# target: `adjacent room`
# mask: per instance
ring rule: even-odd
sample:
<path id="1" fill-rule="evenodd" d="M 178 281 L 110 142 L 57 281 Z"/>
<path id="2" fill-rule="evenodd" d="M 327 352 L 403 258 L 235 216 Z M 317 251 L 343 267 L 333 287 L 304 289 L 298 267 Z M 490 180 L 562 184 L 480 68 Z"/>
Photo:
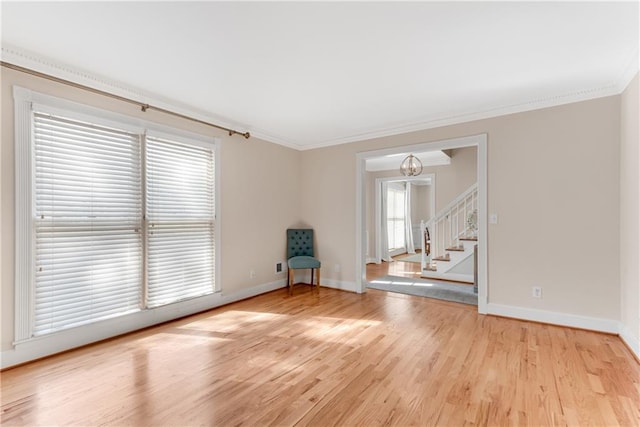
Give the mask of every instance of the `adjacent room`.
<path id="1" fill-rule="evenodd" d="M 365 184 L 367 236 L 366 253 L 366 275 L 368 288 L 461 302 L 477 305 L 478 283 L 478 259 L 477 254 L 479 245 L 478 208 L 478 164 L 477 146 L 458 147 L 447 150 L 392 154 L 367 159 Z M 401 167 L 414 161 L 418 172 L 410 175 Z"/>
<path id="2" fill-rule="evenodd" d="M 50 2 L 1 2 L 0 281 L 0 424 L 5 425 L 221 425 L 281 426 L 640 425 L 640 4 L 636 1 L 606 2 Z"/>

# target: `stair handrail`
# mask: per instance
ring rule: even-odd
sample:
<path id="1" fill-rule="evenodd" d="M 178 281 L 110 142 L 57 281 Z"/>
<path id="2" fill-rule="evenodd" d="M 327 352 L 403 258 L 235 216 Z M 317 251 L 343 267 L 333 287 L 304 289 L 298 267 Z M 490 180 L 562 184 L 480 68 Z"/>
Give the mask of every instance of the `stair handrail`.
<path id="1" fill-rule="evenodd" d="M 448 204 L 435 215 L 425 223 L 421 222 L 421 230 L 424 236 L 425 227 L 431 229 L 431 262 L 446 249 L 447 244 L 446 237 L 446 233 L 441 233 L 437 225 L 451 216 L 454 210 L 458 209 L 459 215 L 459 205 L 476 192 L 478 187 L 477 182 L 461 193 L 452 201 Z M 466 226 L 466 218 L 464 218 L 465 223 L 465 227 L 461 232 L 456 228 L 456 233 L 449 232 L 449 237 L 452 238 L 451 234 L 455 234 L 455 239 L 457 239 L 467 231 Z M 424 244 L 423 243 L 421 262 L 423 271 L 427 265 Z M 475 199 L 472 196 L 472 201 Z M 466 216 L 466 207 L 465 214 Z"/>
<path id="2" fill-rule="evenodd" d="M 475 183 L 458 196 L 451 202 L 442 209 L 433 217 L 427 221 L 427 227 L 431 223 L 438 221 L 444 217 L 448 214 L 461 202 L 465 199 L 471 194 L 475 191 L 477 191 L 478 185 Z"/>

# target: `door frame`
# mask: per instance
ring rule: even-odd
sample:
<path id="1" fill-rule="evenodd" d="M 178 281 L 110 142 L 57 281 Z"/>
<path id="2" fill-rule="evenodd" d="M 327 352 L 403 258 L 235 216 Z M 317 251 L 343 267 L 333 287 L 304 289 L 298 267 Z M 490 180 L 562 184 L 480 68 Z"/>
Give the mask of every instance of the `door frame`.
<path id="1" fill-rule="evenodd" d="M 366 160 L 377 157 L 410 152 L 441 150 L 477 146 L 478 215 L 478 312 L 486 315 L 489 292 L 487 278 L 487 266 L 488 262 L 487 247 L 487 188 L 488 184 L 487 175 L 487 133 L 475 135 L 434 141 L 356 153 L 356 275 L 356 292 L 361 293 L 366 292 L 366 208 Z"/>
<path id="2" fill-rule="evenodd" d="M 381 225 L 382 217 L 381 213 L 382 195 L 382 184 L 392 182 L 409 182 L 430 180 L 430 215 L 432 218 L 435 214 L 435 174 L 432 173 L 422 175 L 413 177 L 402 176 L 378 178 L 375 179 L 375 213 L 374 217 L 375 225 L 375 232 L 374 236 L 375 240 L 375 263 L 380 265 L 382 256 L 381 239 L 382 229 Z M 365 247 L 365 255 L 367 249 Z"/>

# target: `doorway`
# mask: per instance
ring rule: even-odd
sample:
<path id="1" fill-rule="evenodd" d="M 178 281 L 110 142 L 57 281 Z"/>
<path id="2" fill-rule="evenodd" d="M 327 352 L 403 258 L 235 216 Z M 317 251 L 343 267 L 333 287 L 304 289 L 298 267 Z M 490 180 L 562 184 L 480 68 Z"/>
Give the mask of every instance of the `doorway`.
<path id="1" fill-rule="evenodd" d="M 366 229 L 366 210 L 367 202 L 366 179 L 366 163 L 367 159 L 386 158 L 401 155 L 405 153 L 444 150 L 474 146 L 477 147 L 478 216 L 478 260 L 477 264 L 478 298 L 478 313 L 486 313 L 486 307 L 488 300 L 487 277 L 487 134 L 481 134 L 472 136 L 429 142 L 406 146 L 363 152 L 356 155 L 357 186 L 356 190 L 356 289 L 361 293 L 366 292 L 366 255 L 368 240 Z"/>
<path id="2" fill-rule="evenodd" d="M 373 239 L 375 243 L 373 251 L 373 261 L 377 264 L 390 256 L 394 256 L 406 253 L 412 253 L 421 248 L 420 241 L 420 220 L 427 220 L 435 215 L 435 174 L 425 174 L 415 177 L 394 176 L 390 177 L 376 177 L 374 183 L 374 196 L 373 205 L 374 215 L 373 220 L 375 225 Z M 382 237 L 386 233 L 387 243 L 385 245 Z M 407 245 L 409 232 L 411 236 L 411 242 Z M 371 251 L 371 241 L 366 251 Z M 400 226 L 395 226 L 394 222 L 400 222 Z M 372 258 L 368 258 L 367 263 L 371 262 Z M 386 210 L 387 218 L 383 218 Z M 417 189 L 424 189 L 429 191 L 421 191 Z M 400 211 L 401 215 L 395 212 Z M 387 196 L 385 201 L 385 192 Z"/>

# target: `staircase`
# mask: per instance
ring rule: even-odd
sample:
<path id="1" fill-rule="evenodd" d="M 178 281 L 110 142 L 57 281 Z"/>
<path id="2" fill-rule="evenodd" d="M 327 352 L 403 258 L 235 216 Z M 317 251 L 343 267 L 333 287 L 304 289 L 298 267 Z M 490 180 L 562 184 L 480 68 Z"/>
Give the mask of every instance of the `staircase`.
<path id="1" fill-rule="evenodd" d="M 443 279 L 460 281 L 470 283 L 474 283 L 473 264 L 473 254 L 477 241 L 477 215 L 478 209 L 477 184 L 474 184 L 427 222 L 421 221 L 422 277 Z M 426 254 L 427 246 L 430 246 L 430 255 Z"/>

